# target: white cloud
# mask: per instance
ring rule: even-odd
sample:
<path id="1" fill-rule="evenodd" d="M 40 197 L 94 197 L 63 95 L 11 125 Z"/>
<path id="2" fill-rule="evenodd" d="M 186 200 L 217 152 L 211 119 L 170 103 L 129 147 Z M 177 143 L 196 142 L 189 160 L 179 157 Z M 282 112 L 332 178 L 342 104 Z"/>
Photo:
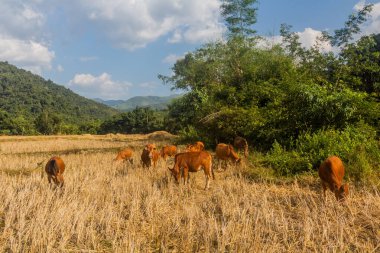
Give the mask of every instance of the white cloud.
<path id="1" fill-rule="evenodd" d="M 41 74 L 42 70 L 47 69 L 51 69 L 51 63 L 55 55 L 54 51 L 50 51 L 45 45 L 34 41 L 28 41 L 11 38 L 5 38 L 0 36 L 0 59 L 4 61 L 8 61 L 13 64 L 29 70 L 37 74 Z"/>
<path id="2" fill-rule="evenodd" d="M 310 48 L 316 44 L 317 40 L 317 38 L 322 36 L 322 32 L 311 28 L 304 28 L 306 29 L 302 32 L 297 32 L 297 35 L 298 33 L 300 39 L 299 40 L 304 47 L 309 48 Z M 323 42 L 320 46 L 321 50 L 326 52 L 334 50 L 333 49 L 329 42 Z"/>
<path id="3" fill-rule="evenodd" d="M 41 37 L 43 33 L 43 26 L 45 22 L 45 16 L 29 3 L 31 1 L 22 0 L 18 1 L 10 0 L 2 0 L 0 6 L 0 34 L 24 40 L 28 39 L 32 39 L 36 40 L 37 37 Z"/>
<path id="4" fill-rule="evenodd" d="M 195 43 L 204 42 L 221 38 L 222 33 L 225 29 L 224 25 L 220 22 L 220 0 L 196 0 L 190 1 L 168 0 L 155 1 L 153 0 L 116 0 L 112 1 L 96 0 L 79 0 L 74 2 L 70 2 L 70 6 L 66 6 L 78 18 L 77 23 L 84 21 L 90 25 L 95 25 L 97 30 L 112 40 L 118 46 L 132 50 L 136 48 L 143 47 L 163 36 L 169 36 L 168 42 L 172 43 L 185 42 Z M 81 20 L 80 17 L 86 18 Z"/>
<path id="5" fill-rule="evenodd" d="M 50 70 L 52 61 L 55 57 L 55 53 L 48 46 L 44 41 L 44 32 L 43 30 L 46 18 L 42 12 L 34 5 L 37 1 L 18 0 L 20 1 L 8 0 L 2 0 L 0 6 L 0 60 L 9 62 L 20 67 L 31 71 L 37 74 L 41 74 L 43 70 Z"/>
<path id="6" fill-rule="evenodd" d="M 98 76 L 94 76 L 90 74 L 76 74 L 72 80 L 68 83 L 68 87 L 79 94 L 86 97 L 91 98 L 114 99 L 124 99 L 129 96 L 129 89 L 132 85 L 131 83 L 127 82 L 114 81 L 111 76 L 107 73 L 103 73 Z"/>

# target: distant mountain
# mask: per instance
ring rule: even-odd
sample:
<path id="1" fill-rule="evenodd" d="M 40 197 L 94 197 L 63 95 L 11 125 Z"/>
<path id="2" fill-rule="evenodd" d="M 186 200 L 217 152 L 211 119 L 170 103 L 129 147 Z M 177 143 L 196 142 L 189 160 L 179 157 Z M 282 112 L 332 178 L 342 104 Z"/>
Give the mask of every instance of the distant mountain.
<path id="1" fill-rule="evenodd" d="M 112 107 L 116 106 L 125 102 L 125 100 L 104 100 L 100 98 L 95 98 L 94 100 L 97 102 L 107 105 L 111 107 Z"/>
<path id="2" fill-rule="evenodd" d="M 182 95 L 175 94 L 177 95 L 163 96 L 136 96 L 124 101 L 122 100 L 106 100 L 96 99 L 96 101 L 98 101 L 114 108 L 121 111 L 130 111 L 136 108 L 137 107 L 149 107 L 153 109 L 162 110 L 167 109 L 169 103 L 170 104 L 173 100 L 174 99 L 179 97 Z"/>
<path id="3" fill-rule="evenodd" d="M 43 113 L 50 112 L 48 113 L 58 119 L 63 123 L 78 124 L 83 124 L 89 121 L 106 119 L 118 113 L 118 111 L 105 105 L 83 97 L 60 85 L 54 83 L 30 72 L 16 67 L 6 62 L 0 62 L 0 123 L 5 124 L 6 118 L 8 121 L 17 118 L 21 121 L 32 122 Z"/>

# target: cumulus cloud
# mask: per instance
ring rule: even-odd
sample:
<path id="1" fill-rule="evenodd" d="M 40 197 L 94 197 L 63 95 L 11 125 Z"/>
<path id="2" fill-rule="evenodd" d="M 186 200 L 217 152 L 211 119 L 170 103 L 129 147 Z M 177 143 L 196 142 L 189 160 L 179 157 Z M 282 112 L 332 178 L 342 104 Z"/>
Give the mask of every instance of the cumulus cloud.
<path id="1" fill-rule="evenodd" d="M 0 6 L 0 34 L 5 35 L 16 38 L 25 40 L 30 39 L 35 39 L 41 36 L 43 32 L 43 26 L 45 22 L 45 16 L 36 8 L 31 4 L 28 3 L 31 1 L 22 0 L 18 1 L 10 0 L 2 0 Z"/>
<path id="2" fill-rule="evenodd" d="M 51 64 L 55 54 L 47 45 L 43 40 L 43 30 L 46 19 L 42 12 L 35 6 L 36 1 L 18 0 L 20 1 L 8 0 L 2 0 L 0 7 L 0 60 L 9 62 L 25 69 L 27 69 L 37 74 L 41 74 L 43 70 L 47 70 L 51 69 Z"/>
<path id="3" fill-rule="evenodd" d="M 94 76 L 90 74 L 76 74 L 72 80 L 70 80 L 67 86 L 69 88 L 81 95 L 90 98 L 115 99 L 125 99 L 129 94 L 129 89 L 132 85 L 131 83 L 127 82 L 114 81 L 111 76 L 107 73 L 103 73 L 98 76 Z"/>
<path id="4" fill-rule="evenodd" d="M 85 22 L 96 26 L 98 30 L 109 38 L 118 46 L 132 50 L 136 48 L 143 47 L 149 43 L 154 41 L 163 36 L 169 36 L 168 42 L 173 43 L 183 42 L 183 41 L 192 43 L 205 42 L 220 38 L 225 28 L 220 19 L 220 0 L 211 0 L 207 1 L 199 0 L 188 1 L 168 0 L 155 1 L 149 0 L 141 0 L 137 1 L 133 0 L 116 1 L 90 0 L 79 0 L 71 3 L 68 9 L 74 12 L 79 22 L 84 22 L 78 17 L 85 17 Z"/>
<path id="5" fill-rule="evenodd" d="M 5 38 L 0 36 L 0 59 L 4 61 L 8 61 L 13 64 L 29 70 L 37 74 L 41 74 L 43 69 L 51 69 L 51 63 L 55 55 L 55 52 L 49 50 L 48 47 L 40 43 L 33 41 L 28 41 L 11 38 Z"/>
<path id="6" fill-rule="evenodd" d="M 322 32 L 311 28 L 304 28 L 306 29 L 302 32 L 297 32 L 297 35 L 298 33 L 300 39 L 299 40 L 303 46 L 307 48 L 311 48 L 312 46 L 316 45 L 317 39 L 322 36 Z M 320 48 L 321 50 L 326 52 L 334 50 L 333 49 L 329 42 L 322 42 L 324 43 L 320 44 Z"/>

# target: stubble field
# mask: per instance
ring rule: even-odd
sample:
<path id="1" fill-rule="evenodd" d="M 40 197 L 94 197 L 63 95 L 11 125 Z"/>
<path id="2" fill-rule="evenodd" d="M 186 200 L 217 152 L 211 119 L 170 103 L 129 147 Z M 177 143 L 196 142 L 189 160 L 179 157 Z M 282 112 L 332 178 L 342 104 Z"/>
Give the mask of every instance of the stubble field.
<path id="1" fill-rule="evenodd" d="M 352 187 L 350 197 L 345 204 L 338 204 L 329 191 L 326 203 L 321 200 L 319 180 L 311 176 L 294 180 L 261 180 L 248 176 L 252 170 L 267 170 L 252 166 L 248 160 L 244 168 L 237 169 L 232 166 L 225 171 L 216 171 L 216 180 L 210 182 L 210 190 L 204 191 L 205 178 L 203 172 L 190 175 L 191 181 L 189 186 L 175 184 L 163 162 L 155 169 L 146 170 L 141 167 L 139 159 L 143 145 L 154 142 L 158 147 L 174 142 L 170 137 L 155 135 L 113 135 L 97 136 L 85 135 L 81 136 L 16 137 L 0 137 L 0 252 L 7 252 L 294 252 L 380 252 L 380 195 L 375 187 Z M 49 187 L 46 175 L 41 179 L 42 168 L 36 168 L 37 163 L 54 155 L 60 155 L 66 164 L 64 189 L 53 189 Z M 126 147 L 133 147 L 135 151 L 135 165 L 113 163 L 117 151 Z M 169 161 L 168 166 L 172 165 L 173 161 Z"/>

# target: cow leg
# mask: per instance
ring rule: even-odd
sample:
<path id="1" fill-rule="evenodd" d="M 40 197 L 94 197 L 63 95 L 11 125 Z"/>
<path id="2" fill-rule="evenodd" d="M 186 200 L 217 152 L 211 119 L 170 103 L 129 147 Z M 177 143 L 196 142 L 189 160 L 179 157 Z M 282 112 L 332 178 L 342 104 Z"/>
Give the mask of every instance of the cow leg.
<path id="1" fill-rule="evenodd" d="M 206 191 L 209 187 L 209 180 L 210 182 L 209 178 L 210 178 L 209 174 L 205 173 L 206 181 L 205 189 Z"/>
<path id="2" fill-rule="evenodd" d="M 223 169 L 220 167 L 223 167 L 223 160 L 219 159 L 218 160 L 218 171 L 221 171 Z"/>
<path id="3" fill-rule="evenodd" d="M 187 167 L 184 167 L 183 170 L 184 184 L 186 185 L 188 182 L 188 171 Z"/>
<path id="4" fill-rule="evenodd" d="M 51 185 L 51 182 L 52 178 L 50 174 L 49 173 L 48 178 L 49 185 Z"/>
<path id="5" fill-rule="evenodd" d="M 64 183 L 64 180 L 63 175 L 60 174 L 58 175 L 57 176 L 58 181 L 57 179 L 58 183 L 59 181 L 59 186 L 62 187 L 63 187 Z"/>

